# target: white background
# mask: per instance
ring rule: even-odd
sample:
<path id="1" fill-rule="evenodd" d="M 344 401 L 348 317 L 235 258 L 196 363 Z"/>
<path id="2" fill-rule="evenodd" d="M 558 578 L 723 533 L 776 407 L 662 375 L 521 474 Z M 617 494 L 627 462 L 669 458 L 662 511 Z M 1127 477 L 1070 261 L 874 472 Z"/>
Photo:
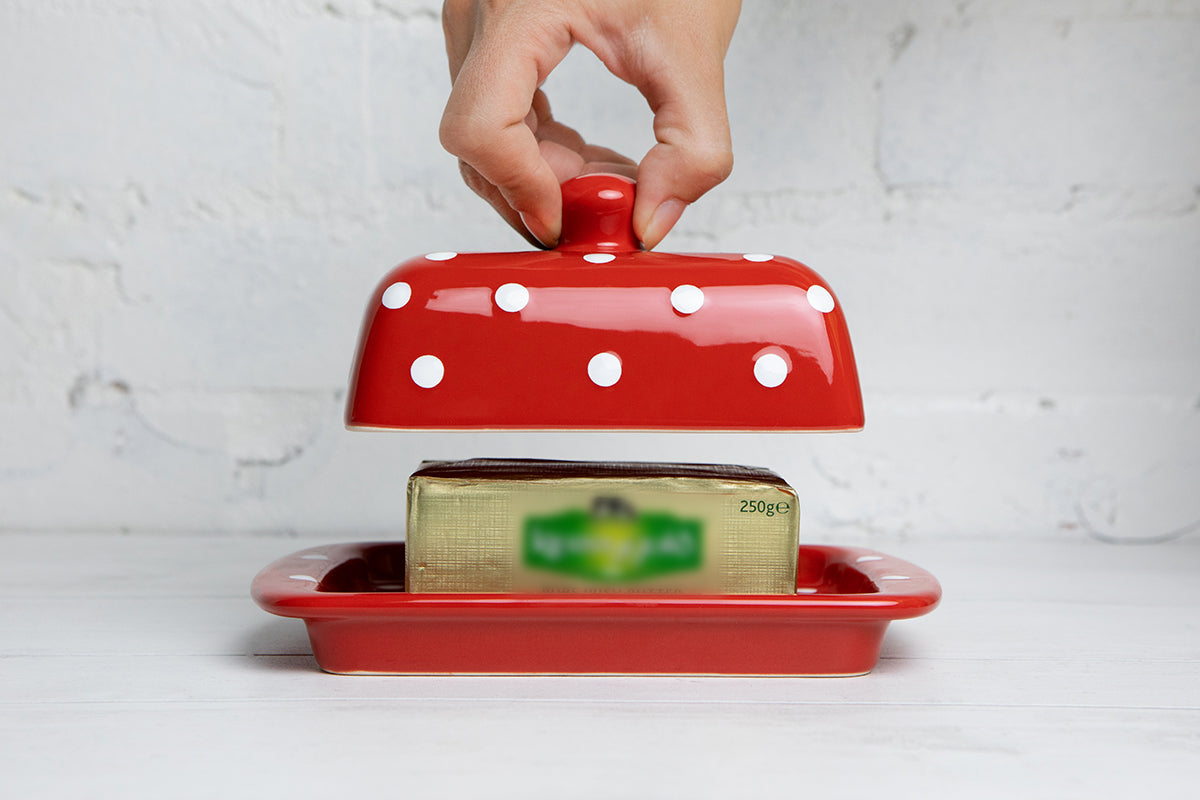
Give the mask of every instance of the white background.
<path id="1" fill-rule="evenodd" d="M 374 283 L 394 264 L 419 252 L 522 249 L 524 244 L 463 186 L 435 134 L 448 87 L 437 5 L 429 0 L 205 2 L 0 1 L 0 530 L 295 532 L 370 537 L 401 534 L 404 478 L 421 459 L 489 455 L 745 462 L 775 468 L 804 498 L 804 539 L 886 545 L 917 538 L 1018 537 L 1147 541 L 1189 530 L 1200 515 L 1200 324 L 1200 3 L 1156 1 L 950 2 L 747 2 L 728 60 L 727 82 L 736 156 L 734 177 L 688 211 L 662 250 L 779 252 L 809 263 L 833 285 L 846 312 L 864 384 L 866 432 L 832 435 L 367 434 L 342 430 L 342 402 L 362 310 Z M 648 112 L 637 93 L 608 76 L 588 53 L 575 51 L 546 87 L 559 117 L 595 140 L 639 157 L 651 143 Z"/>

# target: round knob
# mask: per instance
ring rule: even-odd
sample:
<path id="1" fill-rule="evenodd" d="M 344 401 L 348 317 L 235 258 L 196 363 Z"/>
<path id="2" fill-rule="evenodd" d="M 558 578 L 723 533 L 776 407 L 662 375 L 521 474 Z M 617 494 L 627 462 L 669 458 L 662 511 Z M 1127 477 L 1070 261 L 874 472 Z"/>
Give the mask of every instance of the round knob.
<path id="1" fill-rule="evenodd" d="M 632 216 L 636 185 L 633 180 L 616 174 L 596 173 L 576 177 L 562 183 L 563 221 L 558 250 L 583 250 L 607 252 L 636 251 L 642 249 L 632 229 Z"/>

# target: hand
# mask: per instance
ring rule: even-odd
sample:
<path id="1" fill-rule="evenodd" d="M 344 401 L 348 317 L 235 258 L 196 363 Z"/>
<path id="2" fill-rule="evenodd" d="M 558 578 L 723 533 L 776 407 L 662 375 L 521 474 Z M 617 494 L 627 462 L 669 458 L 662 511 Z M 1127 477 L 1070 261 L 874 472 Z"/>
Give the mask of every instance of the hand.
<path id="1" fill-rule="evenodd" d="M 557 243 L 561 230 L 561 182 L 580 174 L 603 171 L 634 177 L 639 182 L 633 216 L 634 232 L 648 250 L 658 244 L 678 220 L 685 208 L 729 175 L 733 160 L 724 93 L 723 61 L 740 12 L 740 0 L 446 0 L 442 13 L 453 88 L 440 125 L 442 146 L 458 157 L 465 182 L 531 242 L 549 247 Z M 638 88 L 653 112 L 656 143 L 638 164 L 608 149 L 587 144 L 575 130 L 555 120 L 541 85 L 577 41 L 597 55 L 611 73 Z"/>

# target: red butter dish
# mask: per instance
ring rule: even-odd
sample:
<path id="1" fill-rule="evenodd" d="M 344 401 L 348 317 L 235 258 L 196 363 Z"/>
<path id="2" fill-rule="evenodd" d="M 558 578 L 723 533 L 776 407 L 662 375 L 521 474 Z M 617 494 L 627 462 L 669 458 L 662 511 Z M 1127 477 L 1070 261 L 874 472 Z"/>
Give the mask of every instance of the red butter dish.
<path id="1" fill-rule="evenodd" d="M 672 254 L 644 251 L 631 230 L 635 183 L 616 175 L 586 175 L 563 183 L 563 233 L 555 250 L 506 253 L 432 252 L 405 262 L 382 278 L 369 300 L 354 360 L 345 420 L 351 429 L 762 431 L 859 430 L 865 421 L 858 375 L 841 304 L 820 275 L 797 261 L 769 254 Z M 405 591 L 405 544 L 393 543 L 331 545 L 302 551 L 269 565 L 252 582 L 254 599 L 268 612 L 305 620 L 316 662 L 328 672 L 375 674 L 605 674 L 860 675 L 874 668 L 888 622 L 928 613 L 942 593 L 934 576 L 910 564 L 866 549 L 801 545 L 794 593 L 721 595 L 616 593 L 412 593 Z"/>
<path id="2" fill-rule="evenodd" d="M 936 579 L 924 570 L 896 558 L 860 548 L 801 545 L 795 595 L 410 594 L 404 591 L 404 543 L 322 545 L 296 553 L 267 566 L 253 581 L 252 594 L 258 604 L 273 614 L 304 619 L 318 666 L 329 672 L 368 674 L 646 674 L 844 676 L 865 674 L 875 666 L 888 622 L 922 615 L 936 607 L 942 592 Z"/>
<path id="3" fill-rule="evenodd" d="M 346 414 L 347 427 L 412 429 L 853 430 L 863 427 L 862 397 L 846 322 L 832 289 L 813 271 L 795 260 L 768 254 L 673 254 L 643 251 L 631 228 L 635 183 L 617 175 L 585 175 L 563 184 L 563 234 L 555 250 L 500 253 L 433 252 L 407 261 L 386 275 L 370 297 L 355 361 Z"/>

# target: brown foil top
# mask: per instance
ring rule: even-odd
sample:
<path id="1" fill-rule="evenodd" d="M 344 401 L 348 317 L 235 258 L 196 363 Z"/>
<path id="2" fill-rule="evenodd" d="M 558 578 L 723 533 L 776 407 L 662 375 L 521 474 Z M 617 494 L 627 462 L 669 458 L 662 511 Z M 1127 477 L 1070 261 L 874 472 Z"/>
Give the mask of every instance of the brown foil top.
<path id="1" fill-rule="evenodd" d="M 780 476 L 766 468 L 720 464 L 689 464 L 646 462 L 592 462 L 526 459 L 500 459 L 479 458 L 459 461 L 424 461 L 412 477 L 481 480 L 535 481 L 539 480 L 616 478 L 628 480 L 659 478 L 695 478 L 750 482 L 775 485 L 790 488 Z"/>

